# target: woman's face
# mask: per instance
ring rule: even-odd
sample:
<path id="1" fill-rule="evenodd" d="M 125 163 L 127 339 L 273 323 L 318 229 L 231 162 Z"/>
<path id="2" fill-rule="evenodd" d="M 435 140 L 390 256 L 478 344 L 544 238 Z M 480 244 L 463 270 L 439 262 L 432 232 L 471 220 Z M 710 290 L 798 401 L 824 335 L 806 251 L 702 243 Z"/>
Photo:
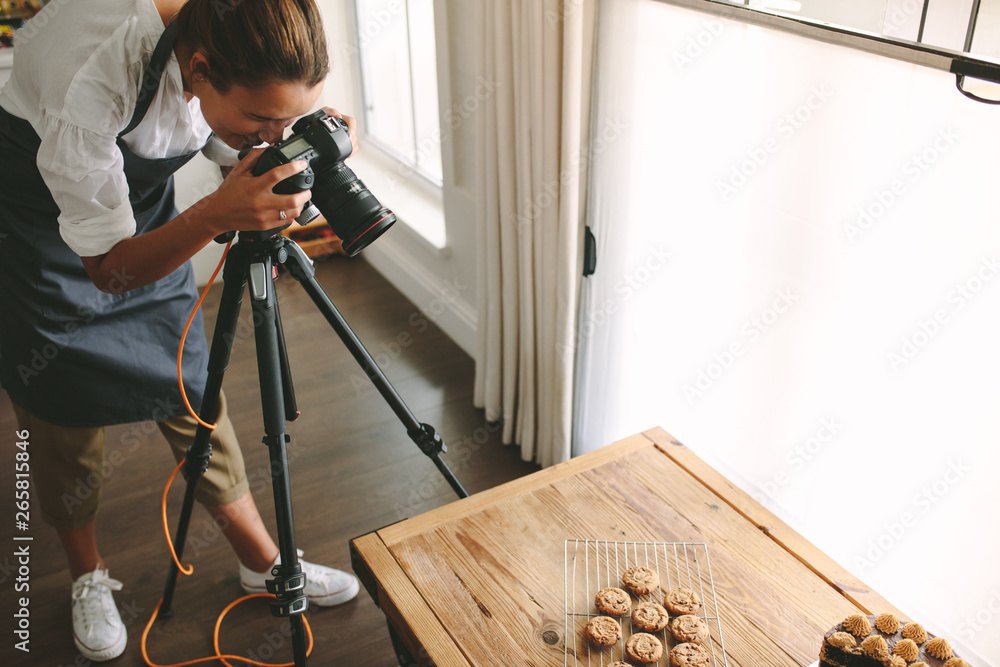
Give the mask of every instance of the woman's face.
<path id="1" fill-rule="evenodd" d="M 300 82 L 275 82 L 252 88 L 233 85 L 226 94 L 219 93 L 207 80 L 201 81 L 196 78 L 191 90 L 199 99 L 203 116 L 218 138 L 234 149 L 245 150 L 265 142 L 273 144 L 282 138 L 284 130 L 293 123 L 295 119 L 312 111 L 322 90 L 322 82 L 311 88 Z"/>

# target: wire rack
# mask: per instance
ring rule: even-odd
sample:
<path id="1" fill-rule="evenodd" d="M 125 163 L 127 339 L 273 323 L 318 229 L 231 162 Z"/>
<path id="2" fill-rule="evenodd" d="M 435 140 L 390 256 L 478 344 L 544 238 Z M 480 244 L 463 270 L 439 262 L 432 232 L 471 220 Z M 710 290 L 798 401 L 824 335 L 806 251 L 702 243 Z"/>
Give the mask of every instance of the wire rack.
<path id="1" fill-rule="evenodd" d="M 599 615 L 594 606 L 594 597 L 600 589 L 610 586 L 621 588 L 620 576 L 629 567 L 644 566 L 656 572 L 659 578 L 659 590 L 642 597 L 641 601 L 651 600 L 662 603 L 664 593 L 674 588 L 688 588 L 698 593 L 703 605 L 698 614 L 710 629 L 710 640 L 702 645 L 711 654 L 711 667 L 728 667 L 707 546 L 703 543 L 629 542 L 619 541 L 569 539 L 565 543 L 565 667 L 604 667 L 616 661 L 625 661 L 624 648 L 629 637 L 636 632 L 628 615 L 619 618 L 623 638 L 616 644 L 603 650 L 590 646 L 583 634 L 584 628 L 589 620 Z M 665 666 L 669 664 L 669 649 L 677 643 L 667 627 L 657 635 L 664 646 L 664 654 L 656 665 Z"/>

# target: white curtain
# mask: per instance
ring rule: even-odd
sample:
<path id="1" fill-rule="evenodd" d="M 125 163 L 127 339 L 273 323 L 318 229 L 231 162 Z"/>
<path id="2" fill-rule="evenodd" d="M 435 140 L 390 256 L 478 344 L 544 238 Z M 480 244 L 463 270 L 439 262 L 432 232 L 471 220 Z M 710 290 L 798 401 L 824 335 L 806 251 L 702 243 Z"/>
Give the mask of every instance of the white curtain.
<path id="1" fill-rule="evenodd" d="M 960 95 L 950 74 L 648 0 L 602 1 L 593 128 L 621 126 L 626 130 L 595 160 L 588 217 L 599 239 L 598 270 L 582 286 L 574 453 L 582 453 L 658 424 L 904 611 L 953 641 L 971 661 L 1000 665 L 1000 524 L 993 516 L 1000 502 L 996 471 L 1000 465 L 1000 207 L 1000 108 L 975 103 Z M 622 82 L 624 53 L 632 63 L 631 82 Z"/>
<path id="2" fill-rule="evenodd" d="M 624 280 L 630 263 L 629 240 L 640 230 L 656 230 L 660 225 L 659 213 L 645 205 L 649 195 L 636 196 L 635 188 L 630 188 L 632 155 L 644 138 L 635 133 L 633 114 L 642 84 L 638 64 L 638 42 L 633 39 L 639 19 L 639 0 L 598 0 L 591 127 L 592 141 L 586 216 L 587 223 L 596 240 L 597 258 L 595 275 L 584 279 L 581 289 L 578 325 L 571 349 L 575 357 L 576 379 L 572 452 L 574 456 L 588 452 L 632 434 L 622 434 L 620 398 L 628 394 L 624 385 L 631 378 L 620 366 L 632 333 L 622 316 L 622 308 L 631 301 L 632 290 Z M 657 423 L 634 429 L 634 434 Z"/>
<path id="3" fill-rule="evenodd" d="M 477 28 L 482 41 L 477 71 L 496 91 L 482 107 L 477 128 L 480 172 L 478 182 L 478 347 L 476 361 L 475 401 L 491 421 L 504 420 L 503 442 L 520 444 L 522 458 L 547 466 L 570 458 L 573 369 L 572 355 L 562 352 L 570 347 L 576 322 L 581 263 L 582 215 L 582 176 L 586 164 L 583 143 L 588 115 L 593 21 L 593 0 L 486 0 L 477 3 Z"/>

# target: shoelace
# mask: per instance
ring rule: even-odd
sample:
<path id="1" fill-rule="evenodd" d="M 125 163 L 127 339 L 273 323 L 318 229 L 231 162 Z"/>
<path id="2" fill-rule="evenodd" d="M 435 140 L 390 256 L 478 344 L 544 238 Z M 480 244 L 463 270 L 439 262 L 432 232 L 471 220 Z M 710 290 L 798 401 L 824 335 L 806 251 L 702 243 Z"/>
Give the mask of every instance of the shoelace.
<path id="1" fill-rule="evenodd" d="M 307 582 L 325 582 L 332 578 L 335 573 L 329 571 L 319 567 L 314 567 L 313 564 L 306 561 L 299 561 L 303 563 L 302 569 L 307 578 Z"/>
<path id="2" fill-rule="evenodd" d="M 327 578 L 328 574 L 322 568 L 314 567 L 312 563 L 302 560 L 304 553 L 303 549 L 296 549 L 297 554 L 302 571 L 306 574 L 307 582 L 318 582 Z M 280 563 L 280 554 L 278 560 Z"/>
<path id="3" fill-rule="evenodd" d="M 72 592 L 72 600 L 76 601 L 84 599 L 92 591 L 100 595 L 102 614 L 106 620 L 108 613 L 106 595 L 110 595 L 110 591 L 120 591 L 123 587 L 122 582 L 108 577 L 105 571 L 97 570 L 92 574 L 90 579 L 75 587 Z M 87 620 L 88 638 L 93 634 L 94 626 L 90 621 L 89 614 L 85 613 L 85 619 Z M 84 612 L 89 612 L 89 605 L 84 605 Z"/>

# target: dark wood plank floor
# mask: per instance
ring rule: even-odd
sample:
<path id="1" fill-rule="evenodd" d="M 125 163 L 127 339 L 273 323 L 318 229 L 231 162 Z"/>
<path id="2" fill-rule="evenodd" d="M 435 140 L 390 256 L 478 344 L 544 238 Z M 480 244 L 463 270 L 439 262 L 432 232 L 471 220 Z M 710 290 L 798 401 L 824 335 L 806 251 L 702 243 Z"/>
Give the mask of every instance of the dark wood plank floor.
<path id="1" fill-rule="evenodd" d="M 297 542 L 308 560 L 350 569 L 347 540 L 454 500 L 456 496 L 429 460 L 410 442 L 398 421 L 297 282 L 284 275 L 278 281 L 279 301 L 301 418 L 290 426 L 289 460 Z M 443 457 L 471 494 L 534 471 L 537 467 L 520 461 L 518 449 L 501 445 L 499 433 L 472 404 L 473 361 L 363 260 L 338 257 L 316 263 L 319 281 L 419 419 L 438 428 L 450 450 Z M 162 593 L 169 558 L 160 526 L 160 495 L 173 464 L 165 443 L 151 422 L 108 428 L 106 477 L 98 526 L 101 549 L 111 575 L 126 585 L 116 597 L 130 636 L 125 655 L 109 664 L 128 667 L 144 665 L 140 649 L 141 633 Z M 27 533 L 15 530 L 14 485 L 16 426 L 6 393 L 0 393 L 0 542 L 0 619 L 0 664 L 57 667 L 88 664 L 71 642 L 70 580 L 55 532 L 42 522 L 34 505 Z M 172 618 L 158 620 L 149 637 L 150 658 L 157 664 L 170 664 L 212 654 L 212 626 L 226 605 L 241 595 L 235 557 L 202 508 L 194 509 L 184 561 L 194 564 L 194 575 L 179 580 Z M 317 638 L 310 666 L 396 666 L 383 615 L 363 589 L 357 599 L 341 607 L 309 611 L 307 617 Z M 265 521 L 274 531 L 274 512 L 260 410 L 255 352 L 248 304 L 244 304 L 240 328 L 224 383 L 232 418 L 243 447 L 252 490 Z M 231 611 L 222 628 L 222 651 L 275 663 L 292 661 L 287 622 L 271 617 L 264 600 L 252 600 Z M 30 654 L 15 650 L 15 598 L 30 597 Z M 19 574 L 14 534 L 31 536 L 26 592 L 16 590 Z M 176 483 L 168 502 L 173 533 L 183 491 L 183 480 Z M 210 332 L 222 287 L 216 286 L 204 306 Z"/>

